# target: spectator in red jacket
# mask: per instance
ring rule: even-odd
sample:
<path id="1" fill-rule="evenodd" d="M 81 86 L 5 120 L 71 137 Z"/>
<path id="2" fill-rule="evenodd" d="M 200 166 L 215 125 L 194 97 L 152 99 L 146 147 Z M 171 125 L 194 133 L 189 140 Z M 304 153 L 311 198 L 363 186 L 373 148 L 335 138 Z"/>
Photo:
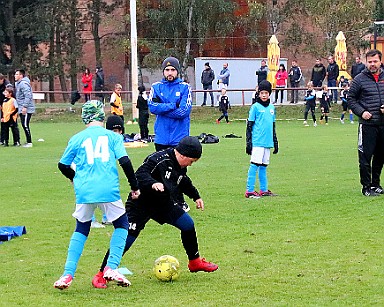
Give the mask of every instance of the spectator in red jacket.
<path id="1" fill-rule="evenodd" d="M 284 94 L 282 88 L 286 88 L 288 76 L 288 74 L 287 72 L 284 64 L 280 64 L 279 66 L 279 70 L 277 72 L 275 76 L 276 82 L 275 101 L 274 103 L 277 103 L 278 99 L 279 92 L 281 93 L 280 102 L 281 103 L 283 103 L 283 98 Z"/>
<path id="2" fill-rule="evenodd" d="M 90 68 L 86 68 L 82 76 L 82 81 L 83 91 L 85 99 L 85 103 L 86 102 L 91 99 L 92 86 L 92 82 L 93 76 L 89 69 Z"/>

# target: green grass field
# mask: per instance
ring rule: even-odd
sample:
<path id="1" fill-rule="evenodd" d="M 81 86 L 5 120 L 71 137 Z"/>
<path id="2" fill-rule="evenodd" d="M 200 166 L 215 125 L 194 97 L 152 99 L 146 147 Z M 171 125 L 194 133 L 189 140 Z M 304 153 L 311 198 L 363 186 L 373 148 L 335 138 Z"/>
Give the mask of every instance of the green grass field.
<path id="1" fill-rule="evenodd" d="M 210 133 L 220 136 L 230 133 L 243 136 L 240 140 L 222 138 L 218 144 L 204 145 L 202 159 L 187 171 L 203 197 L 206 207 L 204 212 L 194 210 L 192 200 L 190 214 L 194 219 L 199 239 L 201 256 L 219 264 L 219 270 L 213 273 L 188 273 L 187 258 L 182 247 L 178 231 L 172 227 L 149 222 L 139 239 L 122 260 L 122 264 L 135 273 L 129 278 L 133 285 L 129 288 L 122 288 L 111 285 L 107 290 L 93 289 L 91 279 L 97 271 L 109 243 L 112 228 L 92 229 L 72 286 L 64 291 L 55 290 L 52 283 L 62 275 L 69 239 L 75 227 L 75 220 L 71 217 L 74 207 L 74 195 L 72 185 L 58 171 L 57 164 L 69 138 L 83 128 L 77 114 L 41 114 L 32 119 L 31 128 L 35 142 L 33 148 L 0 148 L 0 168 L 1 176 L 0 201 L 1 205 L 0 226 L 26 225 L 27 234 L 0 245 L 0 306 L 278 306 L 380 306 L 384 305 L 383 206 L 384 197 L 368 198 L 362 196 L 359 181 L 357 159 L 357 125 L 342 124 L 337 120 L 332 120 L 329 126 L 304 127 L 301 120 L 278 120 L 277 127 L 280 148 L 279 155 L 273 155 L 268 170 L 269 188 L 280 196 L 260 199 L 245 199 L 244 195 L 249 159 L 245 152 L 245 121 L 235 120 L 229 125 L 213 123 L 219 112 L 210 108 L 196 108 L 192 116 L 191 134 Z M 159 282 L 152 273 L 153 260 L 165 253 L 178 257 L 182 268 L 180 279 L 171 283 Z M 147 148 L 127 149 L 135 168 L 155 149 L 151 143 Z M 302 108 L 278 109 L 278 119 L 301 117 Z M 230 115 L 231 119 L 245 119 L 248 108 L 232 108 Z M 129 188 L 126 180 L 121 177 L 122 198 L 125 199 Z M 138 126 L 134 125 L 126 127 L 128 132 L 138 132 Z M 41 137 L 45 142 L 37 142 Z"/>

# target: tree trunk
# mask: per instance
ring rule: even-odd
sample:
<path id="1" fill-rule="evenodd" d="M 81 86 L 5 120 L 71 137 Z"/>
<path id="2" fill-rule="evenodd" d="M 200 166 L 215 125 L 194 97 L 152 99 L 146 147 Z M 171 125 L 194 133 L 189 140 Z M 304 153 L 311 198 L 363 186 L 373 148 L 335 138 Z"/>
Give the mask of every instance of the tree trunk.
<path id="1" fill-rule="evenodd" d="M 188 17 L 187 37 L 187 40 L 185 48 L 185 52 L 183 60 L 183 62 L 181 70 L 181 75 L 187 83 L 188 81 L 187 69 L 188 67 L 188 62 L 190 54 L 191 41 L 192 31 L 192 25 L 193 9 L 195 2 L 195 0 L 191 0 L 188 12 L 189 12 Z"/>
<path id="2" fill-rule="evenodd" d="M 101 50 L 101 43 L 99 33 L 99 27 L 101 19 L 100 18 L 100 0 L 95 0 L 93 1 L 92 10 L 91 30 L 93 37 L 95 49 L 95 55 L 96 65 L 102 67 Z"/>
<path id="3" fill-rule="evenodd" d="M 64 62 L 60 59 L 57 64 L 57 71 L 62 92 L 63 91 L 67 91 L 64 68 L 63 63 Z M 62 57 L 61 35 L 61 23 L 59 20 L 56 26 L 56 44 L 55 49 L 56 53 L 56 57 Z M 64 93 L 63 95 L 63 99 L 64 101 L 68 101 L 68 95 Z"/>
<path id="4" fill-rule="evenodd" d="M 72 91 L 77 90 L 77 49 L 76 42 L 77 44 L 76 35 L 76 25 L 78 21 L 77 20 L 77 0 L 71 0 L 70 5 L 70 23 L 69 44 L 70 52 L 69 61 L 70 69 L 69 69 L 71 88 Z M 68 98 L 68 96 L 66 100 L 67 102 Z M 61 73 L 60 76 L 61 78 Z"/>
<path id="5" fill-rule="evenodd" d="M 7 33 L 9 37 L 10 46 L 11 50 L 12 67 L 14 68 L 19 65 L 20 61 L 18 56 L 17 55 L 16 42 L 15 38 L 14 25 L 14 0 L 8 0 L 10 1 L 6 1 L 5 10 L 6 8 L 8 18 L 6 18 L 6 25 Z"/>
<path id="6" fill-rule="evenodd" d="M 55 7 L 53 7 L 52 12 L 52 20 L 50 25 L 50 29 L 49 40 L 50 41 L 49 46 L 49 52 L 48 59 L 49 63 L 50 71 L 48 78 L 49 84 L 49 90 L 50 92 L 54 91 L 54 83 L 55 79 L 54 76 L 55 58 L 55 47 L 54 49 L 55 43 L 55 18 L 56 12 Z M 49 93 L 49 101 L 51 102 L 55 102 L 55 97 L 54 93 Z"/>

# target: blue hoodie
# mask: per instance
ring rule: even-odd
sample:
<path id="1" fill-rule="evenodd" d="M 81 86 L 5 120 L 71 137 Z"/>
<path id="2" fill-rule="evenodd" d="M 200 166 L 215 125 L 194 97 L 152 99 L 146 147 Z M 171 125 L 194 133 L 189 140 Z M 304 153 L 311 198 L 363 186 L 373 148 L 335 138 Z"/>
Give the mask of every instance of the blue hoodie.
<path id="1" fill-rule="evenodd" d="M 16 93 L 15 97 L 18 105 L 18 114 L 22 113 L 22 110 L 24 107 L 27 108 L 27 113 L 34 113 L 35 111 L 35 105 L 33 99 L 32 89 L 30 83 L 30 81 L 28 77 L 23 77 L 23 78 L 15 83 L 16 89 Z"/>
<path id="2" fill-rule="evenodd" d="M 182 138 L 189 135 L 190 123 L 190 115 L 192 108 L 192 96 L 190 86 L 179 78 L 178 78 L 171 82 L 164 79 L 152 85 L 148 100 L 148 105 L 150 112 L 156 115 L 156 120 L 154 125 L 155 137 L 155 143 L 163 145 L 176 146 Z"/>

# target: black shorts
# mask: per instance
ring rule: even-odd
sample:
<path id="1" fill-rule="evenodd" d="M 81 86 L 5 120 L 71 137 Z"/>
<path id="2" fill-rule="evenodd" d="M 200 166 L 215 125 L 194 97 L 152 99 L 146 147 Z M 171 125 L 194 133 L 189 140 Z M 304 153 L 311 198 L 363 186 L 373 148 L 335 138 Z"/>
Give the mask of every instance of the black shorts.
<path id="1" fill-rule="evenodd" d="M 321 106 L 321 111 L 324 113 L 329 113 L 329 105 L 327 104 L 325 105 L 321 105 L 320 108 Z"/>
<path id="2" fill-rule="evenodd" d="M 348 110 L 348 106 L 347 102 L 344 102 L 343 100 L 342 105 L 343 111 L 347 111 Z"/>
<path id="3" fill-rule="evenodd" d="M 126 205 L 126 213 L 128 217 L 129 227 L 128 234 L 133 236 L 138 237 L 139 233 L 144 229 L 147 222 L 151 219 L 162 225 L 165 223 L 173 225 L 185 212 L 179 205 L 173 203 L 161 204 L 157 203 L 154 205 L 150 205 L 144 204 L 138 200 L 127 200 Z"/>

